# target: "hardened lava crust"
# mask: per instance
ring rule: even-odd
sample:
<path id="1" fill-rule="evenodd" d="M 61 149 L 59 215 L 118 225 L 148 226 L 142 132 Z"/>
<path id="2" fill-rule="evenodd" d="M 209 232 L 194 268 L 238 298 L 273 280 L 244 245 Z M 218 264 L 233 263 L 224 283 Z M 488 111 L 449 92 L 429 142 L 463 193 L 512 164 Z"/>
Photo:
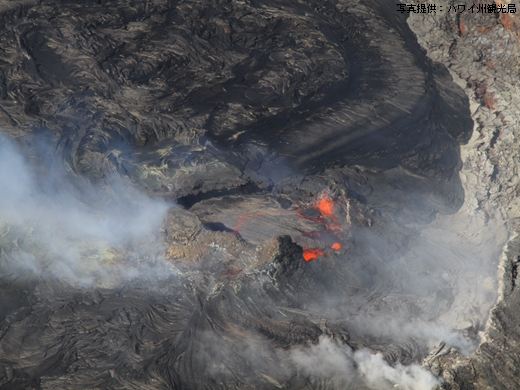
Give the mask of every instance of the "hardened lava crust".
<path id="1" fill-rule="evenodd" d="M 453 311 L 472 317 L 467 331 L 475 333 L 496 298 L 493 292 L 475 297 L 476 310 L 460 294 L 459 282 L 469 271 L 476 281 L 480 268 L 466 261 L 476 248 L 462 247 L 455 257 L 446 244 L 455 236 L 437 228 L 435 238 L 421 231 L 438 215 L 454 214 L 465 201 L 459 173 L 461 166 L 460 146 L 469 141 L 473 128 L 468 99 L 443 65 L 429 60 L 402 16 L 388 1 L 344 1 L 0 1 L 0 128 L 14 139 L 41 182 L 59 172 L 78 179 L 53 190 L 81 198 L 73 183 L 88 182 L 102 189 L 103 198 L 132 197 L 123 190 L 131 184 L 154 199 L 176 200 L 154 242 L 104 253 L 103 267 L 123 268 L 133 259 L 139 263 L 145 247 L 156 245 L 174 270 L 172 276 L 156 280 L 149 275 L 85 287 L 55 276 L 47 264 L 38 269 L 12 271 L 12 253 L 22 250 L 39 256 L 33 228 L 20 224 L 0 235 L 0 389 L 299 389 L 378 388 L 354 368 L 318 365 L 306 351 L 337 351 L 343 345 L 345 361 L 365 362 L 364 347 L 379 353 L 393 368 L 419 363 L 430 347 L 418 331 L 400 332 L 400 326 L 411 321 L 431 324 L 440 318 L 451 325 Z M 99 212 L 95 201 L 86 208 Z"/>
<path id="2" fill-rule="evenodd" d="M 113 170 L 128 176 L 142 188 L 177 198 L 192 193 L 194 187 L 202 192 L 253 183 L 263 188 L 279 185 L 283 179 L 322 172 L 325 168 L 357 165 L 379 172 L 397 169 L 432 185 L 429 190 L 444 186 L 443 203 L 454 211 L 461 205 L 463 195 L 455 174 L 460 164 L 458 145 L 468 142 L 472 128 L 467 99 L 443 66 L 430 61 L 417 43 L 402 14 L 382 1 L 304 2 L 190 2 L 170 1 L 128 2 L 107 1 L 35 2 L 2 2 L 0 11 L 3 15 L 0 94 L 2 105 L 0 124 L 3 130 L 24 137 L 44 129 L 52 134 L 53 153 L 58 160 L 66 160 L 75 173 L 99 179 Z"/>

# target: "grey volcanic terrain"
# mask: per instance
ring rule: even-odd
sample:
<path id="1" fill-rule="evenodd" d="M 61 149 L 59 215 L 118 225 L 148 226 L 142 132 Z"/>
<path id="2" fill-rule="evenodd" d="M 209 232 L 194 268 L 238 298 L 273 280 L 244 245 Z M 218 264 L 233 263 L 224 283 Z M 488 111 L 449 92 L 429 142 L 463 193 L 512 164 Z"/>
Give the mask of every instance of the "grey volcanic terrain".
<path id="1" fill-rule="evenodd" d="M 503 225 L 475 212 L 465 190 L 472 189 L 466 164 L 474 134 L 469 99 L 445 66 L 428 58 L 403 15 L 388 1 L 221 1 L 0 1 L 0 389 L 358 389 L 428 389 L 453 383 L 453 367 L 475 352 L 485 330 L 490 311 L 501 293 L 496 274 L 501 250 L 509 235 Z M 461 368 L 461 383 L 473 383 Z"/>

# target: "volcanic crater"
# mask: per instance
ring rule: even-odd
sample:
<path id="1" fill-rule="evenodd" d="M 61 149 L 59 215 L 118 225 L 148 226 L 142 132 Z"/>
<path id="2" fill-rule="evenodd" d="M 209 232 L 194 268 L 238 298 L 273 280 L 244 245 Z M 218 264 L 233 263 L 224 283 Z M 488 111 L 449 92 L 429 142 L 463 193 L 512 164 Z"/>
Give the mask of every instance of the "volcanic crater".
<path id="1" fill-rule="evenodd" d="M 463 147 L 474 135 L 469 99 L 444 65 L 429 58 L 396 6 L 385 1 L 269 1 L 32 1 L 0 2 L 0 126 L 2 133 L 0 151 L 0 389 L 332 389 L 431 388 L 441 383 L 442 373 L 428 370 L 439 355 L 458 359 L 476 349 L 499 290 L 496 269 L 508 232 L 478 220 L 468 208 L 461 176 Z"/>

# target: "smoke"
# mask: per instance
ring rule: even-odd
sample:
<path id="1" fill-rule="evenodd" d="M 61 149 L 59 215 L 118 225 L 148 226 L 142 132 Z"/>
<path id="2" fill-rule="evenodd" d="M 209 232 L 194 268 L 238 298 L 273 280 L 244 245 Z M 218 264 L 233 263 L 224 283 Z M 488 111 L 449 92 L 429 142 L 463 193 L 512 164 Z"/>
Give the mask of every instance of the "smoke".
<path id="1" fill-rule="evenodd" d="M 429 390 L 440 383 L 441 379 L 436 376 L 426 368 L 416 363 L 405 365 L 399 362 L 389 364 L 382 353 L 373 351 L 367 348 L 354 351 L 350 346 L 338 342 L 327 336 L 321 336 L 318 344 L 307 347 L 290 350 L 291 359 L 301 373 L 305 376 L 314 376 L 318 378 L 328 378 L 330 388 L 406 389 L 411 390 Z M 464 337 L 462 333 L 438 324 L 421 321 L 410 322 L 405 324 L 394 318 L 379 317 L 370 319 L 359 319 L 349 324 L 352 330 L 361 334 L 360 330 L 371 337 L 385 337 L 393 339 L 393 343 L 406 345 L 407 341 L 411 338 L 433 345 L 441 342 L 456 348 L 464 355 L 472 353 L 476 348 L 476 344 Z"/>
<path id="2" fill-rule="evenodd" d="M 358 388 L 367 387 L 373 389 L 388 389 L 397 388 L 407 390 L 429 390 L 440 383 L 439 379 L 426 369 L 417 364 L 405 366 L 399 363 L 392 366 L 385 361 L 381 353 L 374 353 L 366 348 L 354 352 L 348 345 L 340 345 L 330 338 L 322 337 L 317 345 L 306 348 L 302 348 L 291 351 L 291 358 L 298 368 L 308 375 L 330 378 L 330 387 L 335 388 Z"/>
<path id="3" fill-rule="evenodd" d="M 151 199 L 130 186 L 118 177 L 108 178 L 105 187 L 95 185 L 84 179 L 74 177 L 61 162 L 49 172 L 38 172 L 28 163 L 15 143 L 6 136 L 0 134 L 0 245 L 3 255 L 1 259 L 2 268 L 11 272 L 29 270 L 37 274 L 49 273 L 79 286 L 86 286 L 94 284 L 108 285 L 140 276 L 158 276 L 170 274 L 167 264 L 161 258 L 164 251 L 157 237 L 152 234 L 159 229 L 169 205 L 165 201 Z"/>
<path id="4" fill-rule="evenodd" d="M 385 361 L 380 353 L 375 354 L 365 349 L 353 353 L 353 356 L 358 365 L 360 374 L 372 388 L 398 388 L 408 390 L 430 390 L 440 382 L 431 372 L 417 364 L 412 364 L 408 366 L 404 366 L 398 363 L 393 368 Z"/>
<path id="5" fill-rule="evenodd" d="M 419 321 L 414 323 L 408 323 L 401 327 L 401 331 L 407 334 L 411 337 L 414 337 L 431 342 L 436 342 L 440 341 L 445 343 L 458 349 L 458 350 L 462 355 L 467 356 L 474 352 L 477 348 L 477 344 L 476 340 L 472 341 L 466 338 L 461 332 L 450 329 L 444 326 L 433 323 Z M 396 326 L 398 321 L 393 321 Z M 393 329 L 397 331 L 397 327 Z M 389 325 L 387 321 L 387 326 Z"/>
<path id="6" fill-rule="evenodd" d="M 361 335 L 369 335 L 374 337 L 389 338 L 399 343 L 406 343 L 407 340 L 414 339 L 426 343 L 430 349 L 440 342 L 444 343 L 457 349 L 462 355 L 466 356 L 472 353 L 476 350 L 478 340 L 474 339 L 470 339 L 464 335 L 462 331 L 453 329 L 441 324 L 425 321 L 416 320 L 414 321 L 407 321 L 397 317 L 391 317 L 387 315 L 369 318 L 357 318 L 349 322 L 350 329 Z"/>
<path id="7" fill-rule="evenodd" d="M 340 262 L 330 281 L 338 280 L 339 287 L 351 284 L 358 289 L 351 296 L 334 289 L 324 291 L 318 302 L 325 300 L 327 313 L 343 320 L 353 339 L 366 348 L 355 350 L 328 337 L 321 337 L 318 344 L 284 350 L 260 343 L 224 344 L 224 337 L 197 334 L 194 367 L 204 367 L 201 383 L 215 380 L 234 381 L 241 365 L 255 367 L 261 377 L 277 386 L 289 381 L 295 368 L 306 381 L 317 381 L 326 388 L 413 389 L 431 389 L 440 382 L 439 378 L 416 362 L 426 355 L 422 343 L 410 359 L 389 358 L 386 349 L 383 354 L 369 349 L 380 350 L 389 342 L 392 348 L 424 341 L 428 344 L 441 341 L 458 348 L 464 355 L 473 351 L 475 346 L 460 333 L 428 321 L 437 318 L 454 307 L 451 295 L 436 293 L 442 291 L 457 293 L 455 276 L 464 274 L 466 257 L 451 250 L 451 246 L 435 245 L 446 240 L 431 235 L 411 237 L 406 248 L 400 249 L 403 237 L 394 232 L 377 235 L 366 229 L 349 232 L 355 237 L 356 251 Z M 24 270 L 36 274 L 50 274 L 77 286 L 110 286 L 138 277 L 158 278 L 171 275 L 168 262 L 163 259 L 164 248 L 154 234 L 160 227 L 169 205 L 163 201 L 150 199 L 117 176 L 106 178 L 102 185 L 95 185 L 68 172 L 65 164 L 57 164 L 52 171 L 38 170 L 30 165 L 14 142 L 0 134 L 0 269 L 16 273 Z M 288 354 L 290 368 L 272 366 L 275 359 Z M 324 306 L 319 303 L 316 312 L 324 312 Z M 475 263 L 467 260 L 468 268 Z M 416 363 L 403 365 L 411 360 Z M 411 301 L 414 305 L 402 304 Z"/>

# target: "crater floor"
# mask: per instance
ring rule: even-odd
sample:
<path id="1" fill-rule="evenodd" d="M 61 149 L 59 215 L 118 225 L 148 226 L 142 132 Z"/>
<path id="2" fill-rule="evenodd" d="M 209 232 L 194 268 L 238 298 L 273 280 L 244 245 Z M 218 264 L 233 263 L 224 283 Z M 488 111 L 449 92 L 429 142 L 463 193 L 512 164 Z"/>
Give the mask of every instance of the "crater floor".
<path id="1" fill-rule="evenodd" d="M 473 127 L 475 113 L 459 79 L 453 80 L 443 58 L 428 57 L 409 26 L 417 30 L 417 17 L 408 19 L 385 1 L 242 1 L 218 2 L 171 1 L 124 2 L 117 1 L 1 2 L 0 57 L 0 126 L 6 137 L 0 149 L 1 214 L 0 289 L 0 382 L 1 389 L 128 389 L 258 389 L 278 387 L 291 389 L 384 388 L 433 388 L 452 370 L 475 350 L 500 291 L 495 271 L 509 230 L 501 216 L 482 202 L 474 166 L 476 145 L 481 139 Z M 501 141 L 481 130 L 485 141 L 497 148 Z M 497 175 L 483 162 L 482 177 Z M 446 22 L 430 14 L 428 26 Z"/>

